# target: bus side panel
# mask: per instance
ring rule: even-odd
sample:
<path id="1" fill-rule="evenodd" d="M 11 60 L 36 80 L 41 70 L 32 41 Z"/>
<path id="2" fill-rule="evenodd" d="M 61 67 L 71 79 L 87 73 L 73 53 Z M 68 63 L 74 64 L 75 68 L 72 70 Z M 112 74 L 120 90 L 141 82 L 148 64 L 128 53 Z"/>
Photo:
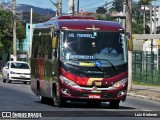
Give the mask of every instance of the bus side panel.
<path id="1" fill-rule="evenodd" d="M 39 81 L 38 72 L 38 67 L 37 60 L 35 59 L 31 59 L 31 89 L 37 96 L 38 92 L 39 83 L 38 79 Z"/>

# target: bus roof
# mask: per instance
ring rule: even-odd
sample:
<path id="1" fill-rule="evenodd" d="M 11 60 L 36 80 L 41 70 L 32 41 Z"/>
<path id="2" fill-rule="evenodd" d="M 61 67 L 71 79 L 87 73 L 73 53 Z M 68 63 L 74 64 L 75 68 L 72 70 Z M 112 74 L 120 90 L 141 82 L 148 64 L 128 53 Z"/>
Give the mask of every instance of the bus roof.
<path id="1" fill-rule="evenodd" d="M 57 28 L 57 29 L 62 30 L 91 30 L 108 31 L 124 31 L 123 27 L 118 23 L 116 22 L 111 21 L 97 20 L 91 18 L 91 17 L 87 18 L 81 17 L 65 18 L 66 17 L 62 18 L 63 17 L 59 18 L 53 18 L 50 20 L 44 23 L 42 23 L 36 24 L 35 28 L 48 28 L 54 26 L 58 27 Z"/>

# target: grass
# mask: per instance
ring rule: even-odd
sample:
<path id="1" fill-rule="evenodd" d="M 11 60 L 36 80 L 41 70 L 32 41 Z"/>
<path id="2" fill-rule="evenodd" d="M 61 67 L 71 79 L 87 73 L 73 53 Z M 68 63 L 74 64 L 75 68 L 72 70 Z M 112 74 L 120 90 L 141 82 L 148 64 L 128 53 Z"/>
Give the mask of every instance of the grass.
<path id="1" fill-rule="evenodd" d="M 140 81 L 136 81 L 134 80 L 133 79 L 132 84 L 137 85 L 152 86 L 156 86 L 160 87 L 160 84 L 156 84 L 152 83 L 153 84 Z"/>

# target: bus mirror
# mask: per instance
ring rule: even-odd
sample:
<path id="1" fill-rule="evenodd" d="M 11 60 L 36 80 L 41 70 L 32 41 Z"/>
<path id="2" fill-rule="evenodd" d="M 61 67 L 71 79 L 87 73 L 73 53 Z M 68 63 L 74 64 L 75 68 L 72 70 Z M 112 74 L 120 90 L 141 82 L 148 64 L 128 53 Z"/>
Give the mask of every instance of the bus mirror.
<path id="1" fill-rule="evenodd" d="M 58 38 L 54 37 L 52 39 L 52 47 L 54 50 L 57 46 L 56 47 L 57 43 L 57 39 Z"/>
<path id="2" fill-rule="evenodd" d="M 128 49 L 129 51 L 133 51 L 133 42 L 131 36 L 132 35 L 128 32 L 126 32 L 126 36 L 128 41 Z"/>
<path id="3" fill-rule="evenodd" d="M 128 41 L 128 49 L 129 51 L 133 51 L 133 42 L 130 38 Z"/>

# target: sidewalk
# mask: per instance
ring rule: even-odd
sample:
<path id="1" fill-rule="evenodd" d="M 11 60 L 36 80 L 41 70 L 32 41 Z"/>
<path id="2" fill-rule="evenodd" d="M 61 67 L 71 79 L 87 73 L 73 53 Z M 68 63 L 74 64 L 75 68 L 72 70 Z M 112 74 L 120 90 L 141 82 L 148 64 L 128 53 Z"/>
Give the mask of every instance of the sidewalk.
<path id="1" fill-rule="evenodd" d="M 132 87 L 131 91 L 128 92 L 128 96 L 139 97 L 148 99 L 160 102 L 160 87 L 156 86 L 152 86 L 138 85 L 132 85 Z"/>

